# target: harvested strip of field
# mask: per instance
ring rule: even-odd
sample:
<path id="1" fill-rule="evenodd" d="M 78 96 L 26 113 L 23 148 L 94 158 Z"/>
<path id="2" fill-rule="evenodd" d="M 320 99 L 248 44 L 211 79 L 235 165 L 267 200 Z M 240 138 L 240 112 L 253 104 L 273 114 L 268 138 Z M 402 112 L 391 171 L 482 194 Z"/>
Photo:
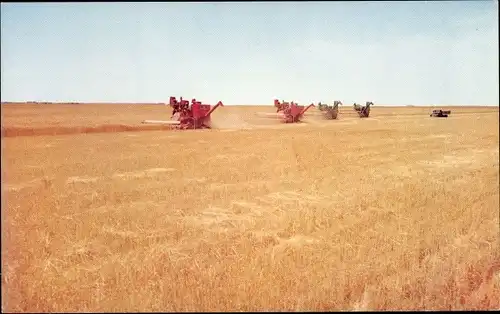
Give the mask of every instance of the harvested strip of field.
<path id="1" fill-rule="evenodd" d="M 141 131 L 164 130 L 171 130 L 170 126 L 158 125 L 131 125 L 107 124 L 109 125 L 89 126 L 70 126 L 66 127 L 62 126 L 48 127 L 2 127 L 2 137 L 31 136 L 56 135 L 81 134 L 96 133 L 123 132 L 136 132 Z"/>

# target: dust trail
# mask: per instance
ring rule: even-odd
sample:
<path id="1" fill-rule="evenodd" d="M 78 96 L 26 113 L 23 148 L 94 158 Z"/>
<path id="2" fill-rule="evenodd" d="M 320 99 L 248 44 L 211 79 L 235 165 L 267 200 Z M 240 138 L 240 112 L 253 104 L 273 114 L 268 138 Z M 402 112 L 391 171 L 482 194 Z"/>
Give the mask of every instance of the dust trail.
<path id="1" fill-rule="evenodd" d="M 210 126 L 215 129 L 254 129 L 253 125 L 245 121 L 240 115 L 233 113 L 228 113 L 224 114 L 220 114 L 216 117 L 211 117 L 211 121 Z"/>
<path id="2" fill-rule="evenodd" d="M 328 121 L 332 121 L 332 119 L 327 119 L 324 114 L 323 112 L 316 108 L 311 108 L 304 114 L 301 120 L 303 122 L 309 124 L 316 124 L 323 125 Z"/>

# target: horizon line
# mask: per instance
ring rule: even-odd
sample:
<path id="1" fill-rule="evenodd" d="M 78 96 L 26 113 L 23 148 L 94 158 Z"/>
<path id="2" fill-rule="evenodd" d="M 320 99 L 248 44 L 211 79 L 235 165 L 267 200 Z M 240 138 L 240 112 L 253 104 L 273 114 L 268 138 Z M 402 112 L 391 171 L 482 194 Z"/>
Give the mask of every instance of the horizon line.
<path id="1" fill-rule="evenodd" d="M 100 101 L 84 102 L 68 101 L 64 102 L 60 101 L 1 101 L 1 105 L 16 104 L 23 104 L 27 105 L 32 104 L 57 105 L 169 105 L 165 102 L 118 102 Z M 500 107 L 500 104 L 400 104 L 396 105 L 390 104 L 378 104 L 380 105 L 374 104 L 377 107 L 433 107 L 437 106 L 446 107 Z M 254 106 L 275 106 L 271 102 L 268 104 L 224 104 L 224 106 L 245 106 L 249 107 Z M 347 104 L 343 106 L 351 106 L 351 104 Z"/>

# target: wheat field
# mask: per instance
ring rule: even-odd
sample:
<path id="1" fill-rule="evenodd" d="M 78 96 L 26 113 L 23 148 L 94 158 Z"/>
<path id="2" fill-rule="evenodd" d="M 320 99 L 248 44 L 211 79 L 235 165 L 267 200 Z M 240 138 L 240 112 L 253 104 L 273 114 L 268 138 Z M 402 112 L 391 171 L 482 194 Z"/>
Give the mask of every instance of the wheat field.
<path id="1" fill-rule="evenodd" d="M 359 119 L 350 106 L 342 107 L 337 121 L 320 120 L 316 108 L 308 111 L 303 123 L 286 125 L 256 117 L 256 111 L 274 112 L 272 106 L 226 106 L 213 113 L 213 130 L 177 131 L 140 126 L 143 119 L 169 119 L 170 109 L 160 105 L 120 105 L 2 104 L 2 310 L 11 312 L 220 311 L 397 310 L 500 309 L 499 174 L 499 107 L 453 107 L 449 118 L 430 118 L 431 107 L 372 107 L 370 118 Z"/>

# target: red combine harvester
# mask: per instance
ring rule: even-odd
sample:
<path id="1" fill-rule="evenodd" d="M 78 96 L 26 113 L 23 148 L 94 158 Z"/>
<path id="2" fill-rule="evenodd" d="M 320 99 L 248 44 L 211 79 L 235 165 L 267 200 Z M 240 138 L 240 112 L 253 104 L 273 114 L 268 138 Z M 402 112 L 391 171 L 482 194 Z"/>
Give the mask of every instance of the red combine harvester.
<path id="1" fill-rule="evenodd" d="M 195 99 L 192 98 L 191 105 L 188 100 L 183 100 L 182 96 L 178 102 L 175 96 L 170 97 L 169 104 L 173 109 L 171 121 L 144 120 L 143 123 L 155 123 L 175 125 L 180 129 L 210 129 L 210 116 L 212 112 L 220 106 L 224 104 L 220 101 L 214 106 L 203 104 Z"/>
<path id="2" fill-rule="evenodd" d="M 294 123 L 299 122 L 302 118 L 304 114 L 309 108 L 314 107 L 314 104 L 310 104 L 309 106 L 305 107 L 297 104 L 292 101 L 291 103 L 285 102 L 280 103 L 278 99 L 274 99 L 274 106 L 277 107 L 277 113 L 281 116 L 282 122 L 287 123 Z"/>

